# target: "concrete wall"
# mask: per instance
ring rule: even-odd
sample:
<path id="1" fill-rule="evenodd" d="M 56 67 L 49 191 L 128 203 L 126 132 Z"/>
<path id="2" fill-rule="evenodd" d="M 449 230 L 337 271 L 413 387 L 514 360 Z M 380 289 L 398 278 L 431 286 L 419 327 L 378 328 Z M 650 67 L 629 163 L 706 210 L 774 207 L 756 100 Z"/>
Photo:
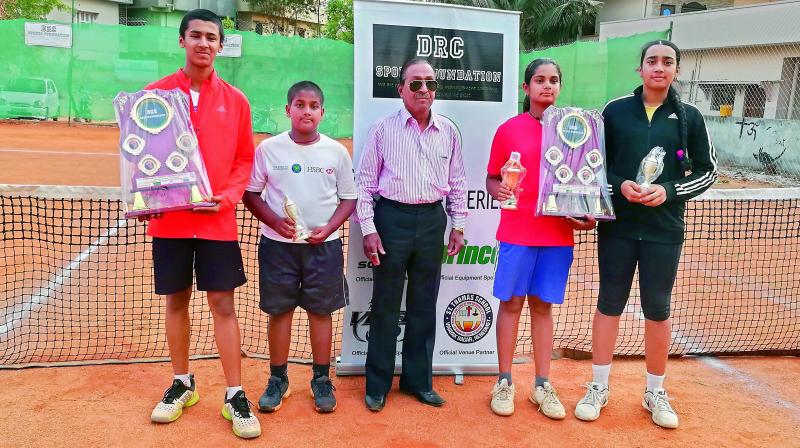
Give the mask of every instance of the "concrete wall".
<path id="1" fill-rule="evenodd" d="M 787 174 L 800 177 L 800 121 L 792 120 L 751 119 L 734 118 L 706 117 L 706 124 L 717 151 L 719 162 L 723 165 L 733 165 L 746 167 L 769 174 L 768 164 L 771 159 L 776 159 L 775 166 L 779 174 Z"/>
<path id="2" fill-rule="evenodd" d="M 119 4 L 124 2 L 119 3 L 105 0 L 75 0 L 74 7 L 76 11 L 81 11 L 97 13 L 98 15 L 94 23 L 109 25 L 115 25 L 119 24 Z M 63 11 L 55 10 L 47 15 L 47 19 L 65 23 L 71 23 L 72 10 L 70 10 L 71 2 L 66 2 L 67 10 Z"/>

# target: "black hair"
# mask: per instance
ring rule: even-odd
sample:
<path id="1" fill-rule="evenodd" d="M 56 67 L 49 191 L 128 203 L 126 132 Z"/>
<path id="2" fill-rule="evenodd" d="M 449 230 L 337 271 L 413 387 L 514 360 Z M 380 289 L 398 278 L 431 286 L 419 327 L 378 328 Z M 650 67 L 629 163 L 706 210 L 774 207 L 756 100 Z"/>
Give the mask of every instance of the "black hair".
<path id="1" fill-rule="evenodd" d="M 527 66 L 524 73 L 524 82 L 529 85 L 532 78 L 535 74 L 538 68 L 543 65 L 554 65 L 558 73 L 559 79 L 559 84 L 562 84 L 562 73 L 560 67 L 556 62 L 556 61 L 550 58 L 537 58 L 530 62 Z M 527 93 L 523 101 L 523 112 L 528 113 L 530 110 L 530 99 Z"/>
<path id="2" fill-rule="evenodd" d="M 685 107 L 677 90 L 672 85 L 669 88 L 667 99 L 675 109 L 679 124 L 681 148 L 678 148 L 683 151 L 683 156 L 680 160 L 682 169 L 686 171 L 692 170 L 692 161 L 689 156 L 688 145 L 688 122 Z M 661 45 L 669 47 L 674 50 L 676 57 L 676 67 L 680 66 L 681 53 L 677 45 L 668 40 L 655 40 L 647 43 L 642 47 L 640 59 L 640 68 L 644 61 L 648 49 L 657 45 Z"/>
<path id="3" fill-rule="evenodd" d="M 431 65 L 429 61 L 425 58 L 415 57 L 405 62 L 402 67 L 400 72 L 399 79 L 399 85 L 403 85 L 405 82 L 405 76 L 407 71 L 411 66 L 423 64 Z"/>
<path id="4" fill-rule="evenodd" d="M 215 13 L 206 9 L 195 9 L 186 13 L 182 18 L 179 29 L 179 35 L 185 38 L 185 33 L 191 20 L 198 20 L 212 22 L 217 25 L 219 32 L 220 42 L 224 41 L 224 29 L 220 17 Z"/>
<path id="5" fill-rule="evenodd" d="M 311 81 L 305 80 L 296 83 L 289 88 L 287 94 L 287 104 L 291 104 L 294 98 L 299 92 L 304 91 L 310 91 L 316 93 L 319 97 L 320 101 L 320 105 L 324 105 L 324 95 L 321 88 L 315 83 Z"/>

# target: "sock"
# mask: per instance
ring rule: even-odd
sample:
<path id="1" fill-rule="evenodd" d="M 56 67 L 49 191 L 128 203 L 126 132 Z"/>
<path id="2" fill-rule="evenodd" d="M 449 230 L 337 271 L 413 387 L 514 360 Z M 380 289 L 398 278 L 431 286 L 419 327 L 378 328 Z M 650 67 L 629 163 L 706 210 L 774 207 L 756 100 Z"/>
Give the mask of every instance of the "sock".
<path id="1" fill-rule="evenodd" d="M 607 388 L 608 386 L 608 379 L 611 367 L 610 363 L 606 365 L 598 365 L 592 364 L 593 378 L 593 382 L 598 383 Z"/>
<path id="2" fill-rule="evenodd" d="M 512 381 L 512 374 L 509 372 L 502 372 L 501 374 L 500 372 L 498 379 L 498 383 L 504 379 L 506 379 L 509 386 L 513 384 Z"/>
<path id="3" fill-rule="evenodd" d="M 323 376 L 329 377 L 330 364 L 312 364 L 313 380 Z"/>
<path id="4" fill-rule="evenodd" d="M 543 387 L 544 383 L 548 381 L 548 377 L 544 377 L 540 376 L 537 375 L 535 378 L 535 386 L 533 387 Z"/>
<path id="5" fill-rule="evenodd" d="M 288 380 L 288 364 L 278 365 L 274 365 L 270 364 L 270 371 L 272 376 L 280 377 L 285 380 Z"/>
<path id="6" fill-rule="evenodd" d="M 174 375 L 174 379 L 177 379 L 182 381 L 187 388 L 191 388 L 191 381 L 190 374 L 188 373 L 186 374 L 182 374 L 178 375 L 178 374 Z"/>
<path id="7" fill-rule="evenodd" d="M 227 387 L 226 390 L 226 399 L 229 400 L 239 391 L 243 390 L 241 386 L 235 386 L 231 387 Z"/>
<path id="8" fill-rule="evenodd" d="M 663 383 L 665 375 L 660 376 L 651 374 L 648 371 L 647 376 L 647 385 L 646 390 L 652 392 L 658 392 L 659 390 L 663 390 Z"/>

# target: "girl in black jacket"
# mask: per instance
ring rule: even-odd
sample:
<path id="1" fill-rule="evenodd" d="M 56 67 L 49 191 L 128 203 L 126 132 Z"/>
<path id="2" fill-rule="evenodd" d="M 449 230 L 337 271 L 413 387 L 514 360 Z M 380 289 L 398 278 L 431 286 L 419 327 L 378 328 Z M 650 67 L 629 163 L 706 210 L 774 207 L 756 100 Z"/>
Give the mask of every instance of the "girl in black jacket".
<path id="1" fill-rule="evenodd" d="M 659 426 L 675 429 L 679 418 L 670 405 L 663 383 L 671 336 L 670 319 L 670 299 L 678 268 L 684 235 L 685 201 L 707 190 L 716 181 L 716 156 L 701 114 L 696 108 L 682 102 L 672 84 L 678 72 L 681 52 L 671 41 L 652 41 L 642 48 L 639 71 L 644 83 L 631 95 L 611 101 L 604 110 L 607 170 L 617 220 L 598 225 L 598 260 L 600 276 L 600 292 L 593 324 L 593 381 L 587 384 L 588 391 L 575 410 L 576 418 L 588 421 L 596 420 L 608 400 L 608 378 L 621 315 L 625 308 L 637 263 L 639 268 L 639 285 L 645 324 L 645 342 L 647 385 L 642 404 L 652 415 L 652 420 Z M 636 183 L 641 161 L 651 153 L 661 155 L 664 171 L 646 187 Z"/>

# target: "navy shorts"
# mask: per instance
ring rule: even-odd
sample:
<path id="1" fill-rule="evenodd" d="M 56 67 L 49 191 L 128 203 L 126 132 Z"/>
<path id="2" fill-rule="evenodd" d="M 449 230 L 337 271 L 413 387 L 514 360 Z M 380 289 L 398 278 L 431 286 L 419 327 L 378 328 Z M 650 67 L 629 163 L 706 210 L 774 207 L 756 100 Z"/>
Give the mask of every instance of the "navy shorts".
<path id="1" fill-rule="evenodd" d="M 499 248 L 499 255 L 496 267 L 493 291 L 493 295 L 502 301 L 507 301 L 516 296 L 520 297 L 535 296 L 545 302 L 553 304 L 559 304 L 563 303 L 570 268 L 573 261 L 573 246 L 525 246 L 501 242 Z"/>
<path id="2" fill-rule="evenodd" d="M 193 280 L 193 274 L 196 274 L 197 289 L 203 291 L 227 291 L 232 290 L 246 283 L 241 252 L 238 241 L 221 241 L 187 238 L 153 238 L 152 251 L 156 294 L 164 295 L 177 293 L 191 287 Z"/>
<path id="3" fill-rule="evenodd" d="M 312 314 L 329 314 L 345 306 L 346 290 L 344 273 L 342 243 L 340 239 L 325 242 L 318 245 L 274 241 L 261 235 L 258 252 L 259 270 L 260 309 L 271 315 L 279 315 L 293 310 L 298 306 Z"/>
<path id="4" fill-rule="evenodd" d="M 600 279 L 600 289 L 597 309 L 603 314 L 609 316 L 619 316 L 623 313 L 629 297 L 635 270 L 638 263 L 639 275 L 639 283 L 642 311 L 646 319 L 654 321 L 664 321 L 670 317 L 671 307 L 671 296 L 678 269 L 682 244 L 668 244 L 636 240 L 600 234 L 598 234 L 598 259 Z"/>

